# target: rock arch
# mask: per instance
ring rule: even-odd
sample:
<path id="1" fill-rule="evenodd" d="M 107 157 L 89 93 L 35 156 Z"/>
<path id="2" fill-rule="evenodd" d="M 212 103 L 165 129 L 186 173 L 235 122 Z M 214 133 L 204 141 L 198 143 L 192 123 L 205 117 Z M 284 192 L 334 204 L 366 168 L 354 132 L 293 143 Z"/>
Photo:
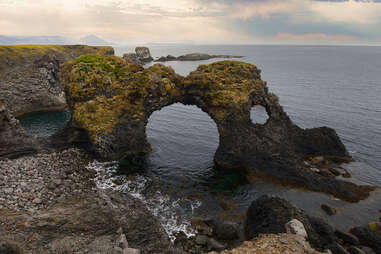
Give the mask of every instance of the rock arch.
<path id="1" fill-rule="evenodd" d="M 261 80 L 260 70 L 251 64 L 234 61 L 223 61 L 200 66 L 186 77 L 176 74 L 172 68 L 157 64 L 146 69 L 140 66 L 126 63 L 123 59 L 115 56 L 87 55 L 66 63 L 62 72 L 62 81 L 65 87 L 67 100 L 73 116 L 71 126 L 85 130 L 89 136 L 92 149 L 106 159 L 118 159 L 128 156 L 139 156 L 148 153 L 150 149 L 145 130 L 149 116 L 155 111 L 177 102 L 187 105 L 196 105 L 209 115 L 216 123 L 220 138 L 219 145 L 214 158 L 215 164 L 219 167 L 238 170 L 250 179 L 256 177 L 267 177 L 280 182 L 313 190 L 326 192 L 349 201 L 357 201 L 368 196 L 372 188 L 359 186 L 316 173 L 307 168 L 300 159 L 304 156 L 319 155 L 341 157 L 347 157 L 348 153 L 334 130 L 326 127 L 310 129 L 302 129 L 294 125 L 279 103 L 277 96 L 269 92 L 266 83 Z M 254 105 L 262 105 L 270 117 L 265 125 L 255 125 L 250 120 L 250 108 Z"/>

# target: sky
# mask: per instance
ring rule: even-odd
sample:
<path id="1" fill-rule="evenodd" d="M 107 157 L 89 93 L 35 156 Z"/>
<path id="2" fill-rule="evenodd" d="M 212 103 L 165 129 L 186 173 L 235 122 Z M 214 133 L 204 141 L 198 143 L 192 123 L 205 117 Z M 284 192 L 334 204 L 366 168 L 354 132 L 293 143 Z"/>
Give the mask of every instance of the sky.
<path id="1" fill-rule="evenodd" d="M 0 35 L 21 36 L 59 35 L 74 38 L 78 38 L 90 34 L 94 34 L 108 41 L 123 43 L 152 42 L 234 44 L 372 44 L 381 45 L 381 0 L 115 0 L 0 0 Z"/>

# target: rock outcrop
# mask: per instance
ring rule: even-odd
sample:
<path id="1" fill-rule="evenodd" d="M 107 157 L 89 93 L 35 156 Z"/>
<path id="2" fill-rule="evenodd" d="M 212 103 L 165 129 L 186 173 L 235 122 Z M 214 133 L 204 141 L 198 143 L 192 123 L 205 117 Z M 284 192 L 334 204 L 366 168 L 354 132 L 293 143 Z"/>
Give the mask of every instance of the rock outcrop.
<path id="1" fill-rule="evenodd" d="M 159 62 L 176 61 L 194 61 L 207 60 L 217 58 L 242 58 L 243 56 L 222 55 L 212 55 L 200 53 L 189 53 L 191 54 L 187 54 L 176 57 L 171 55 L 166 56 L 163 56 L 155 60 L 155 62 Z"/>
<path id="2" fill-rule="evenodd" d="M 36 139 L 31 136 L 20 126 L 19 121 L 12 116 L 9 112 L 4 103 L 0 100 L 0 159 L 9 158 L 15 158 L 24 155 L 36 153 L 38 150 L 39 145 Z"/>
<path id="3" fill-rule="evenodd" d="M 245 242 L 236 248 L 229 250 L 225 250 L 221 252 L 209 252 L 209 254 L 266 254 L 270 253 L 295 254 L 324 254 L 321 252 L 319 252 L 311 248 L 305 238 L 299 235 L 291 234 L 263 234 L 251 240 Z"/>
<path id="4" fill-rule="evenodd" d="M 174 248 L 171 243 L 167 234 L 157 219 L 150 213 L 145 204 L 129 195 L 109 190 L 97 189 L 93 179 L 96 172 L 86 167 L 88 161 L 93 159 L 84 152 L 76 149 L 70 149 L 63 152 L 34 156 L 29 156 L 15 160 L 9 160 L 0 164 L 0 189 L 2 194 L 0 198 L 4 202 L 0 204 L 0 253 L 46 254 L 69 253 L 144 253 L 155 253 L 159 254 L 168 253 Z"/>
<path id="5" fill-rule="evenodd" d="M 78 45 L 67 45 L 63 46 L 59 45 L 16 45 L 14 46 L 0 46 L 0 99 L 4 102 L 11 114 L 15 116 L 27 113 L 46 110 L 56 110 L 66 107 L 66 102 L 64 93 L 59 78 L 60 64 L 68 60 L 72 60 L 84 54 L 97 53 L 106 55 L 115 53 L 112 47 L 94 47 Z"/>
<path id="6" fill-rule="evenodd" d="M 152 113 L 164 107 L 178 102 L 188 105 L 196 105 L 209 115 L 216 123 L 220 136 L 219 145 L 214 158 L 216 165 L 221 168 L 238 170 L 250 180 L 256 177 L 266 177 L 282 183 L 328 193 L 345 200 L 354 202 L 366 198 L 373 188 L 368 186 L 357 186 L 352 183 L 338 180 L 330 176 L 320 174 L 306 167 L 301 158 L 308 156 L 327 156 L 332 159 L 347 158 L 348 153 L 334 130 L 326 127 L 310 129 L 301 129 L 293 123 L 279 104 L 277 96 L 269 92 L 265 82 L 261 80 L 260 71 L 252 64 L 234 61 L 223 61 L 200 66 L 186 77 L 176 74 L 171 67 L 157 64 L 146 69 L 134 64 L 128 64 L 121 58 L 114 56 L 86 55 L 65 64 L 62 79 L 65 86 L 67 99 L 73 117 L 71 125 L 86 130 L 91 140 L 93 150 L 101 157 L 111 159 L 134 157 L 148 153 L 151 149 L 147 139 L 145 129 L 149 118 Z M 264 125 L 253 124 L 250 119 L 250 108 L 255 105 L 262 105 L 270 117 Z"/>
<path id="7" fill-rule="evenodd" d="M 136 47 L 135 49 L 135 53 L 127 53 L 123 55 L 123 57 L 127 63 L 129 63 L 137 65 L 143 65 L 152 61 L 153 61 L 149 48 L 145 47 Z"/>
<path id="8" fill-rule="evenodd" d="M 245 224 L 245 229 L 246 239 L 249 240 L 262 234 L 270 234 L 295 233 L 305 237 L 312 246 L 318 250 L 323 251 L 327 249 L 331 250 L 334 254 L 347 253 L 345 249 L 357 248 L 361 248 L 360 244 L 373 248 L 378 254 L 381 236 L 368 228 L 362 227 L 358 227 L 351 230 L 352 234 L 336 230 L 320 218 L 312 217 L 308 215 L 303 211 L 295 207 L 286 200 L 276 197 L 263 196 L 252 202 L 247 211 L 247 218 Z M 298 225 L 301 221 L 302 225 Z M 303 230 L 303 225 L 305 230 Z"/>

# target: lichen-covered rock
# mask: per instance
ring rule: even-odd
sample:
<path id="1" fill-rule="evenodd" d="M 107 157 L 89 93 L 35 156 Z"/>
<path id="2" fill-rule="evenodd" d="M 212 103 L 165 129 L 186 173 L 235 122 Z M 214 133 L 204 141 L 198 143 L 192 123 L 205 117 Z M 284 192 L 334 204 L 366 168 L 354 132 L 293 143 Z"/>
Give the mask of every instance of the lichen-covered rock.
<path id="1" fill-rule="evenodd" d="M 104 54 L 114 54 L 113 48 L 109 47 L 93 47 L 81 45 L 16 45 L 12 46 L 0 46 L 0 100 L 3 100 L 10 112 L 15 116 L 31 112 L 46 110 L 55 110 L 64 108 L 66 104 L 65 96 L 59 78 L 60 64 L 68 60 L 74 59 L 81 55 L 93 53 Z"/>
<path id="2" fill-rule="evenodd" d="M 153 112 L 171 104 L 178 102 L 197 106 L 207 113 L 216 122 L 220 137 L 220 142 L 214 158 L 216 165 L 223 168 L 238 170 L 250 180 L 254 177 L 263 176 L 283 183 L 328 193 L 349 201 L 357 201 L 367 197 L 373 188 L 361 186 L 338 180 L 333 177 L 319 174 L 306 167 L 301 158 L 308 156 L 320 156 L 343 157 L 348 156 L 347 151 L 334 130 L 326 127 L 304 130 L 293 124 L 278 102 L 277 96 L 269 92 L 265 82 L 261 80 L 260 70 L 251 64 L 234 61 L 222 61 L 207 65 L 202 65 L 185 77 L 176 74 L 171 67 L 157 64 L 144 70 L 141 66 L 127 63 L 121 58 L 113 56 L 87 55 L 65 64 L 62 80 L 65 86 L 67 99 L 73 114 L 72 125 L 86 130 L 91 138 L 93 148 L 100 156 L 110 159 L 118 159 L 129 156 L 143 155 L 150 151 L 150 146 L 147 140 L 145 130 L 149 117 Z M 265 125 L 253 124 L 250 119 L 250 108 L 255 105 L 262 105 L 270 117 Z"/>

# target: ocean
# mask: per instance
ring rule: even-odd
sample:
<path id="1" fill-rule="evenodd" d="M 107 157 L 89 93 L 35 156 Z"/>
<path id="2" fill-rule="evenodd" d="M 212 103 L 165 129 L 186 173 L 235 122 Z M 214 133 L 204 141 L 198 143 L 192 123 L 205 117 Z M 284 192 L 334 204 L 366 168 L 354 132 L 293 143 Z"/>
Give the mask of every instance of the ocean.
<path id="1" fill-rule="evenodd" d="M 377 220 L 380 216 L 381 202 L 381 191 L 376 191 L 368 199 L 355 204 L 347 203 L 324 194 L 288 188 L 261 181 L 251 184 L 246 183 L 243 178 L 234 172 L 225 172 L 214 168 L 213 157 L 218 145 L 219 138 L 216 126 L 211 118 L 195 106 L 185 106 L 181 104 L 173 104 L 151 114 L 147 128 L 147 135 L 153 150 L 147 159 L 147 165 L 143 168 L 131 170 L 120 165 L 116 162 L 106 163 L 95 162 L 88 166 L 95 168 L 100 172 L 113 171 L 112 177 L 122 177 L 126 179 L 124 186 L 112 186 L 119 190 L 133 194 L 143 200 L 154 214 L 158 216 L 172 238 L 177 231 L 186 230 L 191 216 L 206 215 L 231 220 L 241 220 L 251 201 L 263 194 L 280 196 L 289 200 L 312 215 L 323 217 L 336 227 L 343 229 Z M 266 81 L 271 92 L 277 94 L 285 110 L 296 124 L 304 128 L 327 126 L 335 129 L 355 161 L 344 166 L 352 175 L 352 181 L 358 184 L 381 185 L 381 47 L 351 46 L 282 46 L 186 45 L 148 45 L 154 58 L 170 54 L 176 56 L 183 54 L 196 52 L 220 55 L 241 55 L 245 57 L 238 60 L 251 63 L 262 69 L 262 79 Z M 28 116 L 20 120 L 25 128 L 42 136 L 47 135 L 62 127 L 62 117 L 67 117 L 67 111 L 60 114 L 45 113 Z M 167 62 L 178 74 L 185 75 L 196 69 L 198 65 L 210 63 L 221 59 L 212 59 L 206 61 L 184 62 Z M 339 214 L 332 216 L 326 215 L 319 207 L 323 202 L 339 209 Z M 252 119 L 259 122 L 266 118 L 266 112 L 253 108 Z M 115 47 L 116 55 L 134 51 L 134 47 Z M 99 178 L 99 186 L 103 187 L 112 185 L 106 178 Z"/>

